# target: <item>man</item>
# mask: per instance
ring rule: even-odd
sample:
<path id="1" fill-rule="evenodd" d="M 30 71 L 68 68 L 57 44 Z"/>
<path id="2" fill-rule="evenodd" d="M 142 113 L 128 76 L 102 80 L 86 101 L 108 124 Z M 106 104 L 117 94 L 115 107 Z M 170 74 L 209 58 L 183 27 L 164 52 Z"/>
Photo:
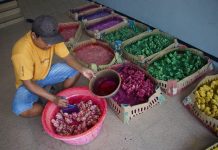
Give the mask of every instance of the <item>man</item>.
<path id="1" fill-rule="evenodd" d="M 14 113 L 23 117 L 32 117 L 42 114 L 43 106 L 38 103 L 38 98 L 42 97 L 49 100 L 53 102 L 57 105 L 61 107 L 66 107 L 68 102 L 64 99 L 56 96 L 46 91 L 44 87 L 58 83 L 64 82 L 64 89 L 72 86 L 76 80 L 77 75 L 78 71 L 87 78 L 90 79 L 94 75 L 91 70 L 82 66 L 75 60 L 66 47 L 63 42 L 63 38 L 58 32 L 58 24 L 54 18 L 50 16 L 42 15 L 35 19 L 32 25 L 32 30 L 25 35 L 17 41 L 13 48 L 12 53 L 12 63 L 13 63 L 16 80 L 16 93 L 13 102 L 12 108 Z M 64 59 L 66 63 L 59 63 L 51 65 L 54 52 L 58 56 Z"/>

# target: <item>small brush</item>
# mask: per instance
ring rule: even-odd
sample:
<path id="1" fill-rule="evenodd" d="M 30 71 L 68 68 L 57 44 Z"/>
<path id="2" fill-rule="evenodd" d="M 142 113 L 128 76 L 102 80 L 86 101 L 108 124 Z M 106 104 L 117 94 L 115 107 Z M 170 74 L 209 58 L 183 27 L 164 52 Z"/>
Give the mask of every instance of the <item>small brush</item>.
<path id="1" fill-rule="evenodd" d="M 74 104 L 68 104 L 67 107 L 62 108 L 63 113 L 68 113 L 69 114 L 74 112 L 78 113 L 80 110 L 78 106 Z M 67 98 L 63 96 L 60 97 L 64 99 L 67 100 Z"/>

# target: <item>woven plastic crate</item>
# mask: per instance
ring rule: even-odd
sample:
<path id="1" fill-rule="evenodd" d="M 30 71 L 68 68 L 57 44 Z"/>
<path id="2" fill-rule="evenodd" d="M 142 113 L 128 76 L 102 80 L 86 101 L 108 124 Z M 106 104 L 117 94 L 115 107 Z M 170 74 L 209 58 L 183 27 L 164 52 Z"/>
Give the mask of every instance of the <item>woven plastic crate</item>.
<path id="1" fill-rule="evenodd" d="M 114 11 L 111 9 L 104 7 L 100 7 L 98 8 L 97 8 L 91 11 L 84 13 L 83 13 L 78 16 L 78 20 L 82 21 L 82 22 L 84 25 L 87 24 L 93 23 L 99 21 L 108 17 L 109 15 L 114 14 Z"/>
<path id="2" fill-rule="evenodd" d="M 85 66 L 88 67 L 94 71 L 98 71 L 109 67 L 112 65 L 119 63 L 122 63 L 123 60 L 122 60 L 120 55 L 112 49 L 111 48 L 108 44 L 98 40 L 94 39 L 89 39 L 91 40 L 88 40 L 78 43 L 73 47 L 71 52 L 75 57 L 75 51 L 79 49 L 84 46 L 88 46 L 93 44 L 97 44 L 105 48 L 106 48 L 114 54 L 114 56 L 112 60 L 107 64 L 102 65 L 98 65 L 94 63 L 89 64 L 85 62 L 78 59 L 79 62 Z M 97 58 L 100 59 L 104 59 L 102 58 Z"/>
<path id="3" fill-rule="evenodd" d="M 148 102 L 132 106 L 124 104 L 119 105 L 118 103 L 111 98 L 108 99 L 108 103 L 113 110 L 117 116 L 123 123 L 127 123 L 127 125 L 130 121 L 131 120 L 141 114 L 147 110 L 152 108 L 157 105 L 160 104 L 165 101 L 165 96 L 160 87 L 157 86 L 155 92 L 152 96 L 149 97 Z M 129 64 L 133 65 L 143 71 L 146 75 L 155 81 L 150 75 L 146 73 L 146 71 L 139 67 L 135 65 L 128 62 L 124 63 L 127 65 Z M 122 64 L 117 64 L 112 66 L 109 68 L 114 68 L 121 67 L 124 65 Z"/>
<path id="4" fill-rule="evenodd" d="M 206 149 L 207 150 L 218 150 L 218 143 L 216 143 Z"/>
<path id="5" fill-rule="evenodd" d="M 158 55 L 161 51 L 163 51 L 177 47 L 178 45 L 177 39 L 176 39 L 173 37 L 167 34 L 168 33 L 161 32 L 157 29 L 156 29 L 151 32 L 145 32 L 133 37 L 134 38 L 131 38 L 127 40 L 122 43 L 121 48 L 124 58 L 134 63 L 139 64 L 143 64 L 149 61 L 154 57 Z M 133 55 L 131 54 L 126 51 L 125 48 L 126 46 L 136 42 L 146 37 L 148 37 L 152 35 L 161 35 L 169 38 L 173 40 L 173 42 L 165 48 L 159 52 L 153 54 L 147 57 L 146 57 L 143 55 L 137 55 L 139 56 Z"/>
<path id="6" fill-rule="evenodd" d="M 108 42 L 108 41 L 104 39 L 104 36 L 110 33 L 112 33 L 116 32 L 125 27 L 128 27 L 133 28 L 134 26 L 143 30 L 145 31 L 141 32 L 141 33 L 145 32 L 149 31 L 150 33 L 150 29 L 144 24 L 137 22 L 136 22 L 133 20 L 128 20 L 128 22 L 119 26 L 109 29 L 107 31 L 100 35 L 101 40 L 110 44 L 111 46 L 112 47 L 117 50 L 119 51 L 120 49 L 120 47 L 125 40 L 126 40 L 128 39 L 122 40 L 124 39 L 117 39 L 112 42 Z M 140 34 L 140 33 L 138 34 L 137 34 L 128 38 L 129 39 Z M 132 32 L 134 32 L 134 29 L 132 29 Z"/>
<path id="7" fill-rule="evenodd" d="M 91 12 L 97 9 L 98 8 L 102 7 L 102 5 L 97 4 L 93 2 L 89 2 L 91 3 L 85 4 L 84 5 L 74 8 L 70 9 L 69 12 L 69 16 L 75 20 L 79 20 L 78 19 L 79 16 L 89 12 Z"/>
<path id="8" fill-rule="evenodd" d="M 104 32 L 108 32 L 107 31 L 112 29 L 115 28 L 122 26 L 127 23 L 127 18 L 117 14 L 114 13 L 108 16 L 93 22 L 84 24 L 85 29 L 89 36 L 90 35 L 92 37 L 97 38 L 95 39 L 100 39 L 102 33 L 103 34 Z M 107 21 L 109 20 L 113 20 L 114 19 L 120 20 L 120 22 L 116 24 L 106 28 L 102 30 L 93 30 L 89 28 L 96 25 L 102 24 Z"/>
<path id="9" fill-rule="evenodd" d="M 59 26 L 59 31 L 62 35 L 64 37 L 66 46 L 70 49 L 71 49 L 76 42 L 78 42 L 82 34 L 82 28 L 81 23 L 77 22 L 68 22 L 64 23 L 61 23 L 57 26 Z M 69 34 L 71 35 L 68 35 Z"/>
<path id="10" fill-rule="evenodd" d="M 203 59 L 207 60 L 207 64 L 194 73 L 190 75 L 179 81 L 175 80 L 170 80 L 166 81 L 160 80 L 157 79 L 159 85 L 164 91 L 167 95 L 172 96 L 177 94 L 185 88 L 192 83 L 201 76 L 206 73 L 212 70 L 213 70 L 213 66 L 212 61 L 201 52 L 195 49 L 191 48 L 187 48 L 184 46 L 176 48 L 172 49 L 171 49 L 164 51 L 161 52 L 150 61 L 148 63 L 146 67 L 146 68 L 153 62 L 159 59 L 165 55 L 173 51 L 181 51 L 188 50 L 197 55 L 203 58 Z"/>
<path id="11" fill-rule="evenodd" d="M 202 85 L 211 81 L 216 80 L 218 79 L 218 75 L 214 75 L 210 76 L 206 76 L 196 87 L 191 93 L 190 95 L 186 97 L 183 101 L 183 105 L 191 112 L 192 112 L 197 119 L 201 122 L 217 136 L 218 136 L 218 120 L 214 118 L 209 116 L 204 113 L 196 106 L 195 101 L 195 94 L 194 94 L 197 89 Z"/>

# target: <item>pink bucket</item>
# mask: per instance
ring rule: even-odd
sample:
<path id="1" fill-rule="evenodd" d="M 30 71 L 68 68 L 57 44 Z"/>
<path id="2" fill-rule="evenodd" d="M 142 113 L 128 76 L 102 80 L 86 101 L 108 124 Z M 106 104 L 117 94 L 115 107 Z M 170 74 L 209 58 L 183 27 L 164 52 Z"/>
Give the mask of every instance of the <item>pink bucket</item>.
<path id="1" fill-rule="evenodd" d="M 104 120 L 106 116 L 107 108 L 107 104 L 105 99 L 101 99 L 93 95 L 88 89 L 88 87 L 77 87 L 75 88 L 70 88 L 63 91 L 62 91 L 56 95 L 60 96 L 64 96 L 68 98 L 66 99 L 69 99 L 69 103 L 78 103 L 82 100 L 83 101 L 87 101 L 91 99 L 96 105 L 98 105 L 102 113 L 101 117 L 100 117 L 98 122 L 91 128 L 85 132 L 81 134 L 69 136 L 64 136 L 56 134 L 55 130 L 51 122 L 51 119 L 53 119 L 58 111 L 59 111 L 59 107 L 54 104 L 55 103 L 49 102 L 47 103 L 43 111 L 42 117 L 41 119 L 44 130 L 52 137 L 56 139 L 61 140 L 66 143 L 73 145 L 81 145 L 86 144 L 90 142 L 96 138 L 100 131 Z"/>

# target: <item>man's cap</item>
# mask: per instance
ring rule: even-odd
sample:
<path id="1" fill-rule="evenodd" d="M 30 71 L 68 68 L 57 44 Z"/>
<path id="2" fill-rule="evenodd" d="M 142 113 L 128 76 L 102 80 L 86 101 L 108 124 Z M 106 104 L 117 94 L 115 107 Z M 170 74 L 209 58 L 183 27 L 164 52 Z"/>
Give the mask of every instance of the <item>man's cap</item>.
<path id="1" fill-rule="evenodd" d="M 40 15 L 42 16 L 38 16 L 34 21 L 32 25 L 32 31 L 36 33 L 38 35 L 48 44 L 56 44 L 64 41 L 64 39 L 58 31 L 58 24 L 56 20 L 56 19 L 51 16 L 45 15 Z"/>

